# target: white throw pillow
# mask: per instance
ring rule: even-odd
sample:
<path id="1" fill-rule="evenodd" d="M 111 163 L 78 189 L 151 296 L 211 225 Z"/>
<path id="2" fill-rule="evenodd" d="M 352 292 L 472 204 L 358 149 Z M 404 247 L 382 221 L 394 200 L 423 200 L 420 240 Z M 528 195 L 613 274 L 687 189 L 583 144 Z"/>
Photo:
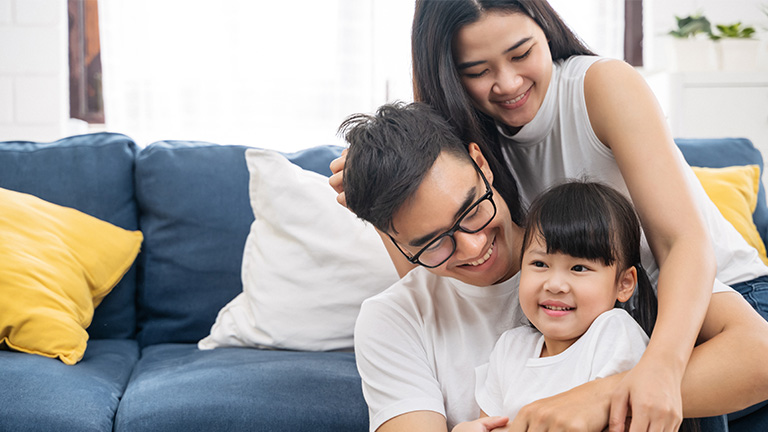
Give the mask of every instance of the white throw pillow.
<path id="1" fill-rule="evenodd" d="M 336 202 L 335 193 L 324 176 L 302 169 L 277 152 L 250 148 L 245 154 L 250 177 L 249 194 L 255 218 L 245 244 L 242 268 L 243 291 L 220 311 L 209 335 L 198 343 L 200 350 L 220 347 L 255 347 L 318 351 L 350 349 L 353 345 L 353 329 L 362 301 L 388 287 L 399 278 L 376 230 Z"/>

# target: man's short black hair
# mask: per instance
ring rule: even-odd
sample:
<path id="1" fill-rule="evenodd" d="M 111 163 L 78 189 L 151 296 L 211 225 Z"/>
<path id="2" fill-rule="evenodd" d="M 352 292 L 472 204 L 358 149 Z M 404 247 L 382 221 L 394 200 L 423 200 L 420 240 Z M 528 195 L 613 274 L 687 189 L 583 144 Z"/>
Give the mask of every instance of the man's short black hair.
<path id="1" fill-rule="evenodd" d="M 344 171 L 343 184 L 348 208 L 360 218 L 369 222 L 383 232 L 394 233 L 393 218 L 398 209 L 414 194 L 440 154 L 445 152 L 472 163 L 466 144 L 462 142 L 449 123 L 428 105 L 420 103 L 395 103 L 381 106 L 374 115 L 356 114 L 346 119 L 339 128 L 349 145 Z"/>

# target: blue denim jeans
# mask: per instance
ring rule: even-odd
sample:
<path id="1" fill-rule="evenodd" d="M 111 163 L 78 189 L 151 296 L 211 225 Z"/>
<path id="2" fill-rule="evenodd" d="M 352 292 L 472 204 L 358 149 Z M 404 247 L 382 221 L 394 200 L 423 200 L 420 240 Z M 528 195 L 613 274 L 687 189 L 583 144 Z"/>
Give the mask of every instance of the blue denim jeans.
<path id="1" fill-rule="evenodd" d="M 736 412 L 728 415 L 729 425 L 730 432 L 764 431 L 768 431 L 768 400 L 741 411 Z M 768 276 L 763 276 L 752 280 L 732 285 L 732 288 L 740 293 L 745 299 L 764 319 L 768 320 Z"/>
<path id="2" fill-rule="evenodd" d="M 746 282 L 743 282 L 732 285 L 732 288 L 741 294 L 745 299 L 764 319 L 768 320 L 768 276 L 762 276 Z"/>

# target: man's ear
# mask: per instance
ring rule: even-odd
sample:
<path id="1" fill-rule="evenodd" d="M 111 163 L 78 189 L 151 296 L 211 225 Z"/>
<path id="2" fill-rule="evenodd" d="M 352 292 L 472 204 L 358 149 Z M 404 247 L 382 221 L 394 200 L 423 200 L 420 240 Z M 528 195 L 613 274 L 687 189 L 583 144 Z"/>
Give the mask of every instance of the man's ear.
<path id="1" fill-rule="evenodd" d="M 628 301 L 632 295 L 634 291 L 637 284 L 637 270 L 635 266 L 631 266 L 631 267 L 625 270 L 620 277 L 617 284 L 618 286 L 617 300 L 622 303 Z"/>
<path id="2" fill-rule="evenodd" d="M 468 146 L 469 155 L 480 169 L 490 184 L 493 184 L 493 174 L 487 161 L 485 157 L 479 147 L 476 143 L 472 142 Z"/>

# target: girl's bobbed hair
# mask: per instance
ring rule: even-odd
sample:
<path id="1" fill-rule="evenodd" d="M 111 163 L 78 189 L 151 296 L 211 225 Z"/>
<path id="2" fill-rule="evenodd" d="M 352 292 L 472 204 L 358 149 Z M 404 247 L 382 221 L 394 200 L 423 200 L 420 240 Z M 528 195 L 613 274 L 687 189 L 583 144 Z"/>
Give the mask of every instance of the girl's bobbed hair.
<path id="1" fill-rule="evenodd" d="M 553 187 L 538 197 L 530 206 L 524 227 L 523 252 L 537 238 L 546 245 L 547 253 L 561 253 L 576 257 L 603 262 L 607 266 L 616 265 L 617 277 L 624 271 L 634 266 L 638 274 L 638 285 L 634 295 L 636 300 L 628 312 L 635 318 L 649 336 L 652 332 L 657 312 L 657 300 L 651 283 L 641 264 L 640 246 L 641 242 L 640 222 L 633 206 L 628 199 L 611 187 L 596 182 L 582 181 L 573 181 Z M 626 308 L 627 304 L 617 302 L 617 306 Z"/>

